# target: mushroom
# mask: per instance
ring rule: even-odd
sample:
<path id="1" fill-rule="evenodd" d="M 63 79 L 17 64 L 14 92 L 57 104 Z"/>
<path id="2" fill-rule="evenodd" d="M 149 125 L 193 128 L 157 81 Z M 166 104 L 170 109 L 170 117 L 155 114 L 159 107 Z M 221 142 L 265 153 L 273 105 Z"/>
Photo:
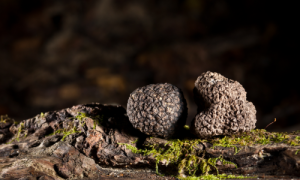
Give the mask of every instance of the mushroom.
<path id="1" fill-rule="evenodd" d="M 131 93 L 127 105 L 127 113 L 129 120 L 133 126 L 135 128 L 148 135 L 156 137 L 170 138 L 174 135 L 176 131 L 183 127 L 186 121 L 187 113 L 187 106 L 186 101 L 180 89 L 175 86 L 171 84 L 166 83 L 164 84 L 152 84 L 139 88 L 138 88 Z"/>
<path id="2" fill-rule="evenodd" d="M 206 138 L 218 135 L 229 135 L 234 133 L 241 132 L 249 131 L 255 128 L 256 118 L 256 113 L 255 106 L 250 102 L 246 100 L 246 91 L 239 82 L 229 79 L 225 77 L 218 73 L 207 71 L 197 78 L 195 82 L 195 86 L 194 91 L 195 101 L 198 106 L 197 114 L 192 121 L 191 126 L 191 130 L 193 134 L 200 138 Z"/>

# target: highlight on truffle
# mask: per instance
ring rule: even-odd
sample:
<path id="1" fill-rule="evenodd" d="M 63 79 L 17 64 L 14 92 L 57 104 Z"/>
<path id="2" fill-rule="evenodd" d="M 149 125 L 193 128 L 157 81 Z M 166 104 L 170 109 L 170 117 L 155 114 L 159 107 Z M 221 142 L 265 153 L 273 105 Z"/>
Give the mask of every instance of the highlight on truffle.
<path id="1" fill-rule="evenodd" d="M 191 129 L 194 134 L 200 138 L 205 138 L 214 136 L 219 135 L 229 135 L 234 133 L 241 132 L 249 131 L 255 128 L 256 118 L 256 113 L 255 106 L 250 102 L 246 100 L 246 91 L 239 82 L 229 79 L 225 77 L 218 73 L 208 71 L 199 76 L 195 82 L 195 86 L 194 91 L 195 101 L 198 106 L 198 110 L 196 117 L 192 121 L 191 125 Z"/>
<path id="2" fill-rule="evenodd" d="M 138 88 L 131 93 L 127 105 L 127 114 L 131 123 L 133 127 L 148 135 L 156 137 L 170 138 L 174 135 L 177 130 L 178 134 L 180 130 L 185 125 L 187 114 L 187 106 L 186 101 L 180 89 L 175 86 L 171 84 L 165 83 L 166 84 L 160 83 L 162 84 L 152 84 L 139 88 Z"/>

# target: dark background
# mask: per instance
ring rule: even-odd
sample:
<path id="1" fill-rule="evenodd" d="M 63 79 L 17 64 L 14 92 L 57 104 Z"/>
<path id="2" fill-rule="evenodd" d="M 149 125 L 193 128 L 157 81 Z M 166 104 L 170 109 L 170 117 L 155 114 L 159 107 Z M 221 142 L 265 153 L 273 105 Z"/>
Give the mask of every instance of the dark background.
<path id="1" fill-rule="evenodd" d="M 0 114 L 6 114 L 17 120 L 29 118 L 43 112 L 69 107 L 77 104 L 95 102 L 126 105 L 129 94 L 138 87 L 153 83 L 169 82 L 182 89 L 188 102 L 190 122 L 196 112 L 192 91 L 196 78 L 202 73 L 208 70 L 218 72 L 227 77 L 239 81 L 247 91 L 248 100 L 253 102 L 257 110 L 257 128 L 263 128 L 277 117 L 277 122 L 270 126 L 269 130 L 283 131 L 300 130 L 299 75 L 299 38 L 299 7 L 289 1 L 272 1 L 250 0 L 236 1 L 214 0 L 68 0 L 0 0 Z"/>

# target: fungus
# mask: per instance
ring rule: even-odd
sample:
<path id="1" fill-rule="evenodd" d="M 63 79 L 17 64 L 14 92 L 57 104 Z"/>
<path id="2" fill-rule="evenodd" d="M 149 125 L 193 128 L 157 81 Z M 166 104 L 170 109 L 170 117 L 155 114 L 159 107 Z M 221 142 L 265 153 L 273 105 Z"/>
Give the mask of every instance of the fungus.
<path id="1" fill-rule="evenodd" d="M 152 84 L 139 88 L 138 88 L 131 93 L 127 105 L 127 112 L 129 120 L 133 126 L 135 128 L 148 135 L 156 137 L 170 138 L 174 135 L 175 131 L 180 131 L 180 128 L 183 128 L 186 120 L 187 114 L 187 106 L 186 101 L 180 89 L 173 85 L 167 83 L 163 84 Z"/>
<path id="2" fill-rule="evenodd" d="M 256 118 L 256 111 L 254 105 L 250 102 L 246 100 L 246 92 L 240 83 L 227 78 L 218 73 L 208 71 L 204 73 L 198 77 L 195 83 L 194 94 L 196 103 L 198 106 L 198 111 L 196 117 L 192 120 L 191 127 L 192 132 L 197 136 L 201 138 L 205 138 L 214 136 L 219 135 L 230 135 L 234 133 L 240 132 L 244 132 L 249 131 L 255 128 Z"/>

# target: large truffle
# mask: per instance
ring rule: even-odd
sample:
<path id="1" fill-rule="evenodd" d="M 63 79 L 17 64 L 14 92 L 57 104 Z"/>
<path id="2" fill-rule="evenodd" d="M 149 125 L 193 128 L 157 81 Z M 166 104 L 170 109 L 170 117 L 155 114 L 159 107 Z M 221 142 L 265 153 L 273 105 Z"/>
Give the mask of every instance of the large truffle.
<path id="1" fill-rule="evenodd" d="M 174 135 L 175 131 L 179 131 L 184 125 L 186 120 L 187 114 L 187 108 L 186 101 L 180 89 L 173 85 L 166 83 L 164 84 L 153 84 L 138 88 L 131 93 L 128 101 L 127 108 L 127 112 L 129 119 L 133 126 L 135 128 L 148 135 L 156 137 L 170 138 Z"/>
<path id="2" fill-rule="evenodd" d="M 218 135 L 229 135 L 233 133 L 249 131 L 255 128 L 256 118 L 256 111 L 254 105 L 250 102 L 246 100 L 246 92 L 240 83 L 227 78 L 218 73 L 208 71 L 199 76 L 196 81 L 194 91 L 195 100 L 198 106 L 198 113 L 192 122 L 191 127 L 192 132 L 197 136 L 201 138 L 211 137 Z"/>

